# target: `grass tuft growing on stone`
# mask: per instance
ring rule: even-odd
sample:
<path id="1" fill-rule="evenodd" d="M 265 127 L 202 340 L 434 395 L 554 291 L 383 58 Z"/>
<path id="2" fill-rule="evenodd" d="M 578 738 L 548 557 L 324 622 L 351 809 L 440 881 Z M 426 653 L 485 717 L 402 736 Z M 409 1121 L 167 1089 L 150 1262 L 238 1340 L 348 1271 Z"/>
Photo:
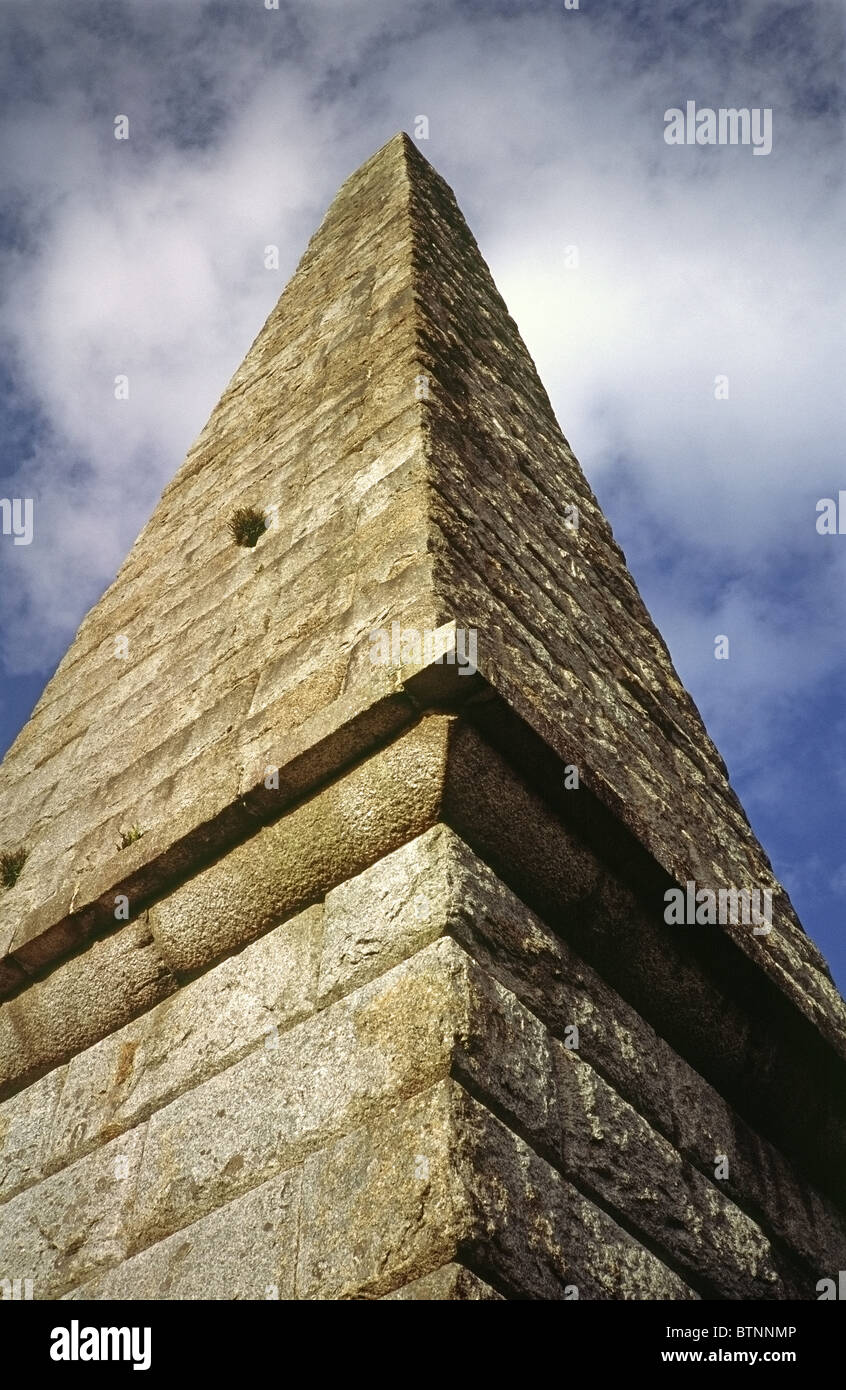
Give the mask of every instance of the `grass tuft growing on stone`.
<path id="1" fill-rule="evenodd" d="M 139 840 L 145 832 L 136 825 L 126 830 L 120 830 L 120 841 L 117 847 L 122 850 Z"/>
<path id="2" fill-rule="evenodd" d="M 254 547 L 266 529 L 267 525 L 265 514 L 252 507 L 241 507 L 236 509 L 229 521 L 230 534 L 238 545 L 249 548 Z"/>
<path id="3" fill-rule="evenodd" d="M 6 890 L 12 888 L 18 879 L 28 856 L 28 851 L 22 847 L 15 850 L 0 852 L 0 881 Z"/>

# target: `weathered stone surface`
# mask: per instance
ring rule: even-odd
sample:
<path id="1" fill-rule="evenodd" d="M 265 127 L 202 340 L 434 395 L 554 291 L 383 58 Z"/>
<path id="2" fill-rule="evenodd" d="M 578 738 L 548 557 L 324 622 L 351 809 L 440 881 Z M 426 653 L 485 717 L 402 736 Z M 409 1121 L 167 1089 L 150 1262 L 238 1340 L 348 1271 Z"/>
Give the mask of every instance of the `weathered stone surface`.
<path id="1" fill-rule="evenodd" d="M 30 1087 L 0 1104 L 0 1203 L 38 1181 L 49 1171 L 49 1142 L 54 1117 L 65 1079 L 66 1068 L 58 1067 Z"/>
<path id="2" fill-rule="evenodd" d="M 20 965 L 10 954 L 17 924 L 8 920 L 0 930 L 0 998 L 12 992 L 26 982 L 26 975 Z"/>
<path id="3" fill-rule="evenodd" d="M 289 1166 L 307 1149 L 353 1127 L 366 1114 L 428 1086 L 454 1066 L 458 1075 L 491 1100 L 576 1180 L 615 1202 L 622 1215 L 653 1237 L 670 1234 L 665 1243 L 675 1261 L 680 1257 L 674 1226 L 681 1220 L 726 1218 L 724 1200 L 664 1193 L 663 1223 L 647 1200 L 644 1216 L 629 1192 L 623 1200 L 595 1162 L 592 1146 L 580 1147 L 583 1130 L 595 1145 L 599 1113 L 614 1145 L 627 1144 L 646 1153 L 646 1169 L 683 1166 L 668 1144 L 655 1155 L 656 1142 L 645 1123 L 621 1104 L 606 1085 L 592 1076 L 578 1092 L 593 1084 L 600 1094 L 578 1113 L 562 1111 L 566 1090 L 555 1083 L 565 1066 L 542 1024 L 508 991 L 488 978 L 452 940 L 442 939 L 278 1038 L 278 1047 L 261 1047 L 153 1115 L 148 1124 L 132 1219 L 131 1249 L 159 1241 Z M 98 1181 L 100 1153 L 64 1171 L 93 1185 Z M 757 1259 L 766 1265 L 767 1242 L 755 1231 Z M 731 1273 L 737 1258 L 733 1247 L 722 1252 Z M 738 1230 L 753 1226 L 740 1212 L 734 1218 Z M 25 1196 L 38 1197 L 45 1184 Z M 557 1191 L 557 1176 L 546 1178 Z"/>
<path id="4" fill-rule="evenodd" d="M 664 1252 L 673 1266 L 709 1297 L 772 1299 L 813 1298 L 816 1279 L 782 1256 L 758 1225 L 722 1192 L 718 1180 L 709 1181 L 683 1159 L 585 1063 L 558 1043 L 552 1047 L 558 1082 L 555 1087 L 555 1143 L 564 1173 L 646 1240 L 650 1247 Z"/>
<path id="5" fill-rule="evenodd" d="M 6 929 L 10 955 L 0 979 L 0 989 L 5 994 L 102 931 L 112 929 L 116 893 L 124 894 L 134 909 L 171 892 L 174 883 L 255 833 L 257 822 L 274 819 L 299 800 L 419 718 L 419 706 L 403 691 L 404 680 L 415 678 L 414 670 L 376 668 L 371 700 L 363 706 L 358 694 L 344 693 L 328 707 L 317 711 L 295 730 L 279 738 L 279 701 L 243 723 L 239 769 L 219 765 L 214 748 L 198 755 L 186 769 L 186 778 L 174 783 L 166 824 L 158 824 L 154 815 L 145 818 L 152 826 L 140 840 L 65 881 L 59 890 Z M 279 769 L 279 787 L 268 790 L 264 781 L 268 765 Z M 152 811 L 161 802 L 161 788 L 148 793 Z M 135 771 L 143 782 L 142 768 Z"/>
<path id="6" fill-rule="evenodd" d="M 303 1169 L 303 1206 L 298 1271 L 298 1298 L 378 1297 L 453 1260 L 460 1248 L 475 1269 L 493 1271 L 497 1280 L 529 1297 L 559 1299 L 577 1294 L 583 1298 L 689 1298 L 694 1296 L 679 1278 L 574 1190 L 555 1170 L 452 1081 L 445 1081 L 308 1158 Z"/>
<path id="7" fill-rule="evenodd" d="M 435 851 L 445 831 L 438 825 L 328 892 L 325 903 L 323 945 L 320 968 L 319 999 L 323 1005 L 378 976 L 442 934 L 451 914 L 447 898 L 449 887 L 444 858 Z"/>
<path id="8" fill-rule="evenodd" d="M 473 1217 L 473 1234 L 464 1247 L 472 1264 L 500 1272 L 502 1280 L 531 1297 L 560 1299 L 570 1297 L 608 1299 L 691 1299 L 697 1296 L 683 1281 L 570 1184 L 528 1146 L 460 1089 L 453 1096 L 460 1141 L 458 1162 Z"/>
<path id="9" fill-rule="evenodd" d="M 762 950 L 760 937 L 725 928 L 819 1025 L 832 1024 L 843 1045 L 846 1011 L 819 952 L 805 935 L 728 781 L 727 771 L 649 616 L 604 516 L 555 418 L 538 374 L 448 186 L 411 146 L 410 211 L 417 259 L 415 287 L 420 295 L 420 352 L 433 384 L 425 408 L 433 483 L 431 518 L 435 590 L 451 615 L 480 634 L 479 668 L 514 709 L 566 759 L 582 767 L 585 781 L 611 805 L 660 863 L 682 883 L 690 877 L 708 885 L 749 884 L 777 892 L 777 926 Z M 578 526 L 568 525 L 567 502 L 578 506 Z"/>
<path id="10" fill-rule="evenodd" d="M 166 997 L 177 988 L 177 982 L 142 919 L 95 943 L 81 955 L 63 964 L 42 981 L 35 982 L 22 994 L 0 1004 L 0 1098 L 81 1050 Z"/>
<path id="11" fill-rule="evenodd" d="M 558 1040 L 578 1037 L 578 1056 L 588 1063 L 594 1086 L 604 1077 L 617 1094 L 608 1096 L 627 1116 L 618 1115 L 612 1131 L 618 1135 L 631 1125 L 640 1134 L 644 1118 L 651 1129 L 655 1172 L 643 1191 L 668 1183 L 681 1155 L 707 1182 L 686 1171 L 684 1182 L 695 1185 L 701 1204 L 719 1199 L 719 1211 L 730 1212 L 722 1194 L 741 1207 L 735 1218 L 743 1225 L 749 1209 L 757 1219 L 748 1236 L 753 1245 L 760 1237 L 759 1226 L 792 1247 L 812 1271 L 840 1268 L 846 1258 L 846 1231 L 842 1217 L 685 1062 L 646 1022 L 500 881 L 492 871 L 450 828 L 437 826 L 331 892 L 327 897 L 321 991 L 340 993 L 361 980 L 375 977 L 443 930 L 452 934 L 477 961 L 542 1020 Z M 549 1077 L 560 1041 L 552 1046 L 524 1021 L 520 1047 L 483 1045 L 480 1055 L 489 1092 L 549 1145 Z M 535 1061 L 513 1081 L 490 1070 L 489 1058 L 527 1059 L 534 1053 Z M 702 1249 L 701 1262 L 720 1278 L 724 1259 L 729 1273 L 733 1257 Z M 715 1195 L 710 1189 L 719 1153 L 729 1158 L 729 1171 Z M 653 1218 L 679 1209 L 680 1196 L 654 1207 Z M 595 1121 L 587 1110 L 574 1125 L 574 1134 L 592 1130 Z M 495 1028 L 497 1015 L 491 1014 L 479 1028 Z M 762 1274 L 762 1287 L 772 1292 L 775 1283 Z M 688 1248 L 686 1259 L 700 1258 Z"/>
<path id="12" fill-rule="evenodd" d="M 671 927 L 664 921 L 661 888 L 668 880 L 643 861 L 641 848 L 628 838 L 621 845 L 619 823 L 602 825 L 621 855 L 617 873 L 611 846 L 599 840 L 591 851 L 588 841 L 558 803 L 572 804 L 573 792 L 560 792 L 555 803 L 544 769 L 531 768 L 541 787 L 522 775 L 512 755 L 491 743 L 469 719 L 458 719 L 454 728 L 443 814 L 444 819 L 531 904 L 705 1077 L 842 1206 L 846 1206 L 846 1067 L 840 1054 L 778 988 L 725 938 L 700 929 Z M 549 763 L 548 750 L 513 732 L 513 741 L 534 759 Z M 645 875 L 652 896 L 646 896 Z"/>
<path id="13" fill-rule="evenodd" d="M 451 1083 L 445 1082 L 332 1142 L 305 1160 L 303 1171 L 303 1200 L 297 1281 L 298 1298 L 328 1300 L 379 1295 L 453 1260 L 461 1230 L 460 1195 L 451 1160 L 453 1141 L 450 1099 Z"/>
<path id="14" fill-rule="evenodd" d="M 696 1287 L 720 1298 L 799 1298 L 812 1296 L 815 1278 L 804 1277 L 793 1262 L 783 1259 L 761 1228 L 722 1191 L 711 1170 L 710 1181 L 688 1163 L 576 1053 L 549 1035 L 541 1022 L 511 993 L 474 965 L 468 965 L 467 1021 L 457 1034 L 453 1074 L 488 1103 L 583 1192 L 593 1198 L 660 1253 Z"/>
<path id="15" fill-rule="evenodd" d="M 262 1039 L 306 1016 L 314 1009 L 322 930 L 322 909 L 319 904 L 283 924 L 118 1031 L 105 1038 L 0 1105 L 0 1202 L 135 1125 L 179 1094 L 237 1060 Z"/>
<path id="16" fill-rule="evenodd" d="M 157 1297 L 148 1291 L 178 1277 L 174 1297 L 201 1297 L 208 1280 L 177 1235 L 187 1229 L 210 1230 L 226 1249 L 227 1211 L 306 1155 L 317 1147 L 334 1153 L 334 1137 L 378 1127 L 380 1114 L 451 1072 L 526 1139 L 521 1170 L 540 1164 L 555 1202 L 566 1179 L 570 1203 L 598 1240 L 594 1197 L 702 1291 L 716 1297 L 812 1297 L 813 1285 L 775 1251 L 766 1235 L 711 1177 L 708 1181 L 586 1062 L 589 1053 L 623 1078 L 651 1050 L 676 1067 L 655 1097 L 641 1076 L 637 1091 L 670 1127 L 678 1121 L 673 1099 L 710 1090 L 557 939 L 450 830 L 439 825 L 332 892 L 325 910 L 311 908 L 245 949 L 33 1088 L 33 1104 L 21 1110 L 21 1094 L 0 1109 L 10 1135 L 10 1179 L 36 1181 L 47 1167 L 71 1160 L 119 1129 L 146 1119 L 143 1161 L 131 1214 L 123 1213 L 119 1246 L 94 1256 L 95 1267 L 113 1264 L 125 1251 L 141 1253 L 90 1286 L 91 1297 Z M 531 1260 L 508 1272 L 520 1249 L 507 1238 L 507 1224 L 497 1231 L 496 1287 L 522 1292 L 528 1277 L 536 1297 L 564 1297 L 550 1273 Z M 20 1195 L 32 1203 L 58 1179 L 73 1179 L 76 1193 L 90 1193 L 102 1179 L 101 1150 Z M 506 1141 L 495 1127 L 473 1160 L 489 1182 L 509 1161 Z M 293 1022 L 316 1001 L 318 940 L 323 942 L 325 998 L 340 994 L 318 1014 Z M 318 1297 L 384 1297 L 366 1278 L 361 1285 Z M 609 1295 L 593 1264 L 577 1267 L 596 1297 Z M 556 1038 L 576 1022 L 582 1056 Z M 60 1261 L 50 1278 L 64 1287 L 77 1270 Z M 24 1122 L 39 1105 L 48 1131 L 40 1135 Z M 449 936 L 421 942 L 438 931 L 450 931 L 486 965 L 482 968 Z M 280 996 L 277 1032 L 267 1029 Z M 465 1150 L 453 1135 L 450 1161 Z M 635 1039 L 618 1020 L 634 1018 Z M 452 1259 L 448 1239 L 436 1262 Z M 482 1185 L 477 1201 L 494 1200 Z M 16 1199 L 5 1205 L 16 1223 Z M 599 991 L 598 1009 L 585 985 Z"/>
<path id="17" fill-rule="evenodd" d="M 425 1275 L 382 1297 L 383 1301 L 502 1301 L 503 1296 L 471 1271 L 460 1265 L 452 1263 L 429 1275 Z"/>
<path id="18" fill-rule="evenodd" d="M 54 1299 L 100 1269 L 118 1263 L 127 1257 L 131 1215 L 137 1192 L 137 1180 L 144 1140 L 144 1126 L 116 1139 L 85 1158 L 0 1205 L 0 1263 L 4 1277 L 32 1279 L 35 1299 Z"/>
<path id="19" fill-rule="evenodd" d="M 261 1046 L 239 1062 L 156 1113 L 149 1123 L 135 1217 L 137 1243 L 159 1239 L 295 1162 L 305 1151 L 354 1126 L 365 1113 L 426 1087 L 449 1071 L 454 1039 L 466 1015 L 469 959 L 454 943 L 444 940 L 278 1037 L 278 1047 Z"/>
<path id="20" fill-rule="evenodd" d="M 135 1022 L 70 1061 L 54 1120 L 49 1149 L 49 1163 L 55 1167 L 120 1131 L 132 1127 L 177 1096 L 238 1060 L 264 1038 L 268 1041 L 313 1011 L 323 914 L 318 905 L 298 915 L 205 974 Z"/>
<path id="21" fill-rule="evenodd" d="M 63 1297 L 78 1300 L 288 1300 L 294 1298 L 300 1187 L 300 1171 L 295 1169 L 277 1177 L 176 1233 Z"/>
<path id="22" fill-rule="evenodd" d="M 729 1157 L 729 1173 L 719 1187 L 770 1231 L 794 1249 L 813 1269 L 840 1268 L 846 1256 L 846 1223 L 842 1214 L 760 1135 L 614 991 L 504 885 L 458 837 L 445 830 L 429 836 L 429 844 L 444 858 L 449 887 L 444 895 L 449 912 L 449 930 L 479 962 L 529 1006 L 559 1038 L 578 1037 L 578 1054 L 688 1160 L 710 1180 L 719 1154 Z"/>
<path id="23" fill-rule="evenodd" d="M 150 910 L 151 926 L 163 956 L 174 971 L 185 972 L 201 968 L 277 924 L 282 917 L 323 896 L 326 890 L 438 820 L 451 719 L 433 715 L 273 824 L 265 828 Z"/>

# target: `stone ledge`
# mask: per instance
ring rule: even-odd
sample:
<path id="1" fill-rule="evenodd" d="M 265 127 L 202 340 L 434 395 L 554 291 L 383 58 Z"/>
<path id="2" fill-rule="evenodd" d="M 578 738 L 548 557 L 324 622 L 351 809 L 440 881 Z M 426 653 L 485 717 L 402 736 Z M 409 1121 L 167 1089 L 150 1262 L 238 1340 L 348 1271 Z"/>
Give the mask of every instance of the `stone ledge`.
<path id="1" fill-rule="evenodd" d="M 554 799 L 544 794 L 556 767 L 544 746 L 528 741 L 518 766 L 493 745 L 474 723 L 493 707 L 489 703 L 469 707 L 467 718 L 455 721 L 442 818 L 500 878 L 621 995 L 692 1067 L 712 1084 L 747 1121 L 796 1161 L 799 1170 L 846 1208 L 846 1030 L 839 1030 L 837 1013 L 830 1018 L 824 1035 L 777 981 L 753 964 L 720 928 L 673 928 L 663 921 L 663 887 L 671 882 L 624 828 L 602 816 L 610 831 L 604 842 L 596 843 L 589 817 L 565 809 L 584 793 L 563 791 L 563 778 Z M 535 766 L 540 755 L 546 759 L 546 775 Z"/>
<path id="2" fill-rule="evenodd" d="M 278 1036 L 314 1011 L 322 930 L 322 905 L 317 905 L 294 917 L 195 980 L 114 1033 L 108 1035 L 0 1105 L 0 1203 L 82 1158 L 99 1146 L 148 1119 L 157 1110 L 239 1060 L 261 1042 L 278 1046 Z"/>
<path id="3" fill-rule="evenodd" d="M 271 823 L 302 799 L 414 723 L 424 708 L 459 704 L 484 688 L 480 676 L 459 677 L 456 667 L 437 662 L 411 663 L 396 668 L 374 667 L 367 687 L 347 690 L 288 735 L 282 748 L 272 734 L 257 741 L 247 722 L 241 754 L 248 771 L 222 776 L 218 746 L 211 747 L 184 770 L 196 792 L 182 813 L 87 873 L 13 925 L 3 923 L 6 948 L 0 960 L 0 997 L 14 993 L 97 934 L 114 929 L 115 897 L 124 894 L 139 911 L 213 858 L 222 855 L 253 833 L 257 824 Z M 278 767 L 279 788 L 270 790 L 263 784 L 265 766 Z M 262 711 L 264 721 L 273 713 Z"/>
<path id="4" fill-rule="evenodd" d="M 838 1036 L 834 1017 L 824 1037 L 776 984 L 741 953 L 723 931 L 668 929 L 660 911 L 665 874 L 585 787 L 569 793 L 554 785 L 560 766 L 531 731 L 514 741 L 514 716 L 477 681 L 445 669 L 419 672 L 429 702 L 432 680 L 442 680 L 447 710 L 457 685 L 465 699 L 463 715 L 432 713 L 305 799 L 189 879 L 151 909 L 151 928 L 164 970 L 182 979 L 204 969 L 440 820 L 448 824 L 560 935 L 758 1130 L 782 1148 L 814 1182 L 844 1201 L 843 1174 L 846 1164 L 845 1066 L 829 1041 Z M 0 1020 L 22 1009 L 22 1027 L 12 1030 L 42 1049 L 5 1080 L 7 1094 L 104 1034 L 95 1013 L 84 1021 L 89 1031 L 69 1045 L 57 1022 L 48 1041 L 37 1041 L 23 1027 L 30 991 L 55 989 L 57 976 L 75 965 L 70 962 L 0 1009 Z M 139 1010 L 129 997 L 122 1013 L 109 1001 L 109 1028 L 119 1027 Z M 505 721 L 511 757 L 496 750 L 503 733 L 498 721 Z M 120 994 L 120 982 L 105 980 L 102 988 Z"/>
<path id="5" fill-rule="evenodd" d="M 115 896 L 123 893 L 137 910 L 161 897 L 197 869 L 241 843 L 261 824 L 270 824 L 298 802 L 413 724 L 425 708 L 465 709 L 486 740 L 501 748 L 582 837 L 611 851 L 638 883 L 648 882 L 653 896 L 675 883 L 621 823 L 614 797 L 582 766 L 579 797 L 562 798 L 564 758 L 576 759 L 575 751 L 559 754 L 510 709 L 481 676 L 460 677 L 455 667 L 426 663 L 397 669 L 375 668 L 382 690 L 352 688 L 308 720 L 278 750 L 264 735 L 254 749 L 244 748 L 246 763 L 255 765 L 260 751 L 267 765 L 279 767 L 279 790 L 271 790 L 245 772 L 234 782 L 223 777 L 214 747 L 198 758 L 189 770 L 198 794 L 164 833 L 152 830 L 138 842 L 80 878 L 72 888 L 45 903 L 17 926 L 0 963 L 0 995 L 15 993 L 89 939 L 114 928 Z M 783 890 L 775 897 L 775 928 L 767 939 L 730 924 L 714 928 L 710 936 L 720 947 L 713 953 L 722 967 L 739 952 L 748 958 L 746 980 L 761 972 L 793 1006 L 804 1014 L 846 1060 L 846 1007 L 828 977 L 818 952 L 802 933 Z M 502 674 L 494 668 L 488 673 L 497 686 Z"/>
<path id="6" fill-rule="evenodd" d="M 143 919 L 97 941 L 20 994 L 0 1005 L 0 1038 L 6 1035 L 6 1046 L 0 1054 L 0 1099 L 10 1094 L 130 1020 L 159 998 L 144 998 L 113 971 L 98 969 L 93 988 L 80 997 L 72 982 L 89 976 L 97 961 L 120 956 L 141 932 L 167 992 L 188 975 L 200 972 L 324 896 L 329 888 L 438 821 L 451 722 L 448 716 L 432 715 L 292 808 L 288 814 L 261 828 L 252 820 L 253 835 L 179 887 L 149 910 L 149 926 Z"/>

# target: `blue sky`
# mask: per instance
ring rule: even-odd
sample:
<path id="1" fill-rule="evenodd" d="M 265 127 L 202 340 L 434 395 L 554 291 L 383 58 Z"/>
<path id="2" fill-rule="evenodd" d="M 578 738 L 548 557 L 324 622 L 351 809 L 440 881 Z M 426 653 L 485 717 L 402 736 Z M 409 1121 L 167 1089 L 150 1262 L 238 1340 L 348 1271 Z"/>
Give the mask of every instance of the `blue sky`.
<path id="1" fill-rule="evenodd" d="M 650 610 L 729 767 L 734 785 L 801 918 L 846 987 L 843 902 L 846 891 L 846 537 L 817 534 L 816 502 L 845 488 L 843 374 L 844 9 L 832 0 L 581 0 L 578 12 L 560 4 L 316 0 L 267 11 L 262 0 L 115 0 L 111 3 L 4 2 L 0 90 L 5 138 L 0 216 L 1 495 L 36 499 L 35 542 L 23 548 L 0 536 L 0 751 L 12 741 L 87 610 L 106 587 L 259 328 L 343 177 L 395 132 L 428 115 L 430 136 L 420 147 L 452 185 L 535 360 L 564 429 L 604 507 Z M 699 106 L 771 108 L 774 149 L 760 158 L 747 147 L 667 146 L 663 112 L 691 100 Z M 130 401 L 114 402 L 115 374 L 130 375 Z M 130 116 L 130 140 L 114 141 L 116 114 Z M 730 637 L 730 660 L 714 660 L 715 635 Z M 279 245 L 279 271 L 265 269 L 263 249 Z M 714 399 L 716 376 L 729 376 L 729 399 Z"/>

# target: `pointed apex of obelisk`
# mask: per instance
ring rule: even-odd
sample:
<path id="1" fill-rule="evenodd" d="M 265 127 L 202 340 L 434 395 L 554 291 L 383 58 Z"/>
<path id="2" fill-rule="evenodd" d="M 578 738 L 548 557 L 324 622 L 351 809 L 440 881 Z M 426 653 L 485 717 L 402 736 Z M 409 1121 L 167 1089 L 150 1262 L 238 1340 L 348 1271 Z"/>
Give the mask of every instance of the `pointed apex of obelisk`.
<path id="1" fill-rule="evenodd" d="M 428 164 L 412 137 L 405 130 L 399 130 L 358 167 L 363 168 L 381 163 L 398 165 L 418 161 Z"/>
<path id="2" fill-rule="evenodd" d="M 351 172 L 336 193 L 327 216 L 338 206 L 343 206 L 353 199 L 369 200 L 383 196 L 386 187 L 392 185 L 402 187 L 407 194 L 413 185 L 432 179 L 439 180 L 437 172 L 408 133 L 401 129 Z"/>
<path id="3" fill-rule="evenodd" d="M 405 256 L 410 271 L 409 215 L 412 203 L 425 206 L 428 201 L 424 186 L 442 181 L 405 131 L 399 131 L 349 173 L 337 191 L 309 242 L 294 278 L 265 326 L 265 331 L 275 315 L 286 312 L 293 288 L 307 275 L 315 274 L 322 279 L 321 295 L 331 294 L 333 287 L 327 277 L 343 282 L 349 279 L 350 264 L 355 263 L 365 282 L 369 271 L 386 271 L 389 260 L 396 264 Z"/>
<path id="4" fill-rule="evenodd" d="M 129 867 L 154 864 L 202 821 L 229 814 L 264 778 L 264 769 L 288 759 L 294 730 L 366 708 L 394 679 L 370 663 L 369 632 L 401 618 L 428 627 L 439 608 L 433 596 L 421 381 L 420 310 L 415 289 L 414 227 L 441 181 L 405 132 L 398 132 L 344 180 L 292 277 L 107 592 L 87 616 L 33 715 L 0 767 L 0 851 L 27 850 L 26 864 L 14 891 L 0 894 L 0 989 L 17 987 L 22 969 L 39 968 L 101 925 L 102 884 L 122 881 Z M 230 526 L 241 512 L 270 524 L 237 543 Z"/>
<path id="5" fill-rule="evenodd" d="M 415 165 L 419 168 L 427 163 L 408 134 L 401 129 L 353 169 L 341 185 L 332 201 L 331 207 L 344 200 L 355 185 L 385 178 L 394 178 L 405 175 L 409 168 Z"/>
<path id="6" fill-rule="evenodd" d="M 399 155 L 406 157 L 411 150 L 417 150 L 414 142 L 407 132 L 403 130 L 399 130 L 370 157 L 375 160 L 384 157 Z"/>
<path id="7" fill-rule="evenodd" d="M 327 221 L 334 220 L 339 211 L 345 213 L 353 203 L 359 216 L 376 209 L 390 187 L 401 189 L 407 197 L 416 186 L 418 192 L 426 182 L 443 183 L 435 168 L 422 153 L 416 143 L 407 132 L 400 130 L 351 172 L 338 190 L 321 225 L 311 240 L 316 241 Z"/>

